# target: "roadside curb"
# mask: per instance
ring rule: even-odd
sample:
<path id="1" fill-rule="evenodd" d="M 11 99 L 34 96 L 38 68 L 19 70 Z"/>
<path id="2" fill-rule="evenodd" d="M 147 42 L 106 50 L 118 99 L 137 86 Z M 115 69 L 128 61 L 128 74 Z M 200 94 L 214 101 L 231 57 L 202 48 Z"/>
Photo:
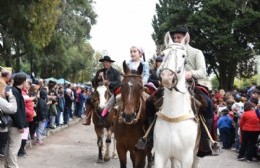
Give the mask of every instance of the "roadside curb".
<path id="1" fill-rule="evenodd" d="M 47 138 L 49 136 L 54 135 L 59 132 L 68 128 L 71 126 L 75 125 L 83 121 L 81 120 L 83 119 L 77 118 L 73 119 L 67 124 L 65 125 L 62 125 L 54 129 L 47 128 L 47 136 L 43 138 Z"/>
<path id="2" fill-rule="evenodd" d="M 48 139 L 48 137 L 52 136 L 58 133 L 59 132 L 60 132 L 67 129 L 68 128 L 77 124 L 83 121 L 83 119 L 79 118 L 75 118 L 71 120 L 71 122 L 70 120 L 68 124 L 64 125 L 62 125 L 54 129 L 47 128 L 46 132 L 46 136 L 43 136 L 42 139 Z M 32 140 L 28 140 L 26 146 L 26 147 L 33 148 L 33 146 L 35 146 L 33 138 Z"/>

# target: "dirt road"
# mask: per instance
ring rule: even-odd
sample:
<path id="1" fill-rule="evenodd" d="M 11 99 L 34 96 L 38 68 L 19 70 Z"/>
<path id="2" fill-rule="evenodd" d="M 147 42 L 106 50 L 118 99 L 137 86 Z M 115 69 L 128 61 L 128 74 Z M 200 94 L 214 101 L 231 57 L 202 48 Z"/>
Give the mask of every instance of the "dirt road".
<path id="1" fill-rule="evenodd" d="M 97 153 L 96 138 L 93 126 L 89 126 L 87 127 L 80 124 L 77 124 L 61 131 L 54 135 L 47 137 L 45 146 L 34 146 L 31 150 L 28 146 L 27 150 L 28 156 L 25 158 L 19 158 L 19 162 L 20 168 L 81 168 L 119 168 L 119 163 L 118 159 L 113 159 L 109 162 L 100 164 L 96 163 L 97 159 Z M 200 164 L 200 168 L 226 168 L 230 167 L 241 168 L 260 168 L 260 162 L 254 163 L 241 162 L 236 160 L 236 154 L 232 151 L 222 151 L 221 156 L 208 157 L 201 159 Z M 128 167 L 131 168 L 130 159 L 128 162 Z M 2 168 L 3 164 L 1 160 L 0 165 Z"/>

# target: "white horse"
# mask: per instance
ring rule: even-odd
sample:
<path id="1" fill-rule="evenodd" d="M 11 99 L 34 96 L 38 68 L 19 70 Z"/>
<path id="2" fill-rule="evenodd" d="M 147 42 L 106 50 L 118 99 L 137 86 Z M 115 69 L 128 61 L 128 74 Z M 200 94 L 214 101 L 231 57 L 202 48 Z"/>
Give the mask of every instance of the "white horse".
<path id="1" fill-rule="evenodd" d="M 161 110 L 157 114 L 157 119 L 154 130 L 154 141 L 155 163 L 155 168 L 165 168 L 169 159 L 171 162 L 171 167 L 173 168 L 177 166 L 183 168 L 191 168 L 197 166 L 197 156 L 196 158 L 197 148 L 196 142 L 198 135 L 198 124 L 195 120 L 195 117 L 191 107 L 191 97 L 186 86 L 185 71 L 184 67 L 185 65 L 185 58 L 187 55 L 185 46 L 183 42 L 181 44 L 173 43 L 171 37 L 168 32 L 165 37 L 166 50 L 164 50 L 165 57 L 164 61 L 161 66 L 160 71 L 160 76 L 162 80 L 162 85 L 165 87 L 164 92 L 164 97 L 163 104 Z"/>

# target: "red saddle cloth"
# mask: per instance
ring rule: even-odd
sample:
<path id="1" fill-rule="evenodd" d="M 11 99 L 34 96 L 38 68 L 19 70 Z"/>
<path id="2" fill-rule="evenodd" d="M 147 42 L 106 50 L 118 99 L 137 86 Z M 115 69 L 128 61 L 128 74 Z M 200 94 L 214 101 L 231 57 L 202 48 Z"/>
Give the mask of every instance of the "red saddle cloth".
<path id="1" fill-rule="evenodd" d="M 198 84 L 195 86 L 209 97 L 211 97 L 209 92 L 208 91 L 207 87 L 199 84 Z"/>
<path id="2" fill-rule="evenodd" d="M 149 83 L 148 83 L 144 85 L 146 89 L 146 93 L 148 93 L 150 95 L 154 94 L 154 93 L 157 89 L 155 86 Z"/>
<path id="3" fill-rule="evenodd" d="M 118 87 L 115 91 L 115 96 L 116 96 L 121 93 L 121 87 Z"/>

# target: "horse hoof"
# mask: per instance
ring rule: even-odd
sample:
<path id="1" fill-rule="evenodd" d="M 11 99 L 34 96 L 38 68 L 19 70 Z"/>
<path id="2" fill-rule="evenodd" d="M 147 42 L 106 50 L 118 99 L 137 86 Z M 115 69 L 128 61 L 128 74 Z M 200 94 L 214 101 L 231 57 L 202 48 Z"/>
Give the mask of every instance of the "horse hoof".
<path id="1" fill-rule="evenodd" d="M 115 152 L 112 156 L 113 159 L 117 159 L 118 157 L 118 156 Z"/>
<path id="2" fill-rule="evenodd" d="M 106 162 L 110 161 L 110 157 L 104 157 L 104 161 Z"/>
<path id="3" fill-rule="evenodd" d="M 101 159 L 97 159 L 97 163 L 103 163 L 105 162 Z"/>

